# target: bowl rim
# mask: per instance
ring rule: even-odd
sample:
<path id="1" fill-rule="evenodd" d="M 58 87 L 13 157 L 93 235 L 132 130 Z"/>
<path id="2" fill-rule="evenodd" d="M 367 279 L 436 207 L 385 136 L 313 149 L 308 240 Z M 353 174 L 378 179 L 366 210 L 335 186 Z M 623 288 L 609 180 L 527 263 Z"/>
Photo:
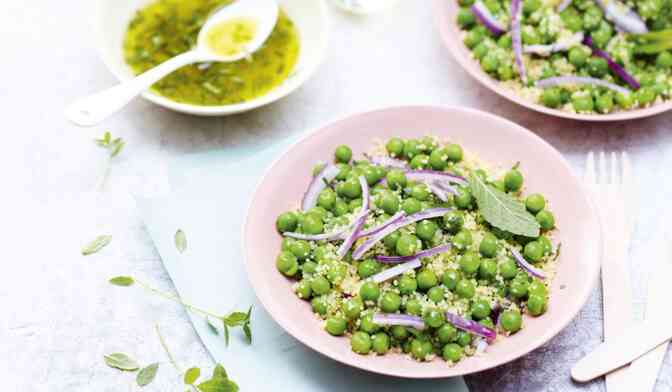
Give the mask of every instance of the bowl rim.
<path id="1" fill-rule="evenodd" d="M 287 333 L 312 350 L 330 359 L 349 366 L 382 375 L 410 379 L 438 379 L 462 376 L 479 372 L 498 367 L 524 356 L 544 345 L 569 325 L 583 308 L 597 285 L 603 252 L 603 244 L 602 223 L 593 200 L 589 195 L 588 190 L 559 151 L 555 149 L 552 145 L 532 131 L 510 120 L 487 112 L 472 108 L 453 105 L 420 105 L 383 106 L 369 110 L 341 115 L 308 130 L 281 151 L 266 168 L 255 185 L 245 210 L 245 218 L 241 232 L 241 244 L 243 248 L 243 260 L 247 278 L 259 302 L 275 322 L 283 328 Z M 252 204 L 261 187 L 273 173 L 273 168 L 295 147 L 332 125 L 355 117 L 364 116 L 382 112 L 392 112 L 400 110 L 422 110 L 431 109 L 445 111 L 460 111 L 486 117 L 503 122 L 512 127 L 518 132 L 524 133 L 549 148 L 555 160 L 559 161 L 566 171 L 576 184 L 581 196 L 589 207 L 590 213 L 590 218 L 596 229 L 593 234 L 598 242 L 595 255 L 598 259 L 592 263 L 589 271 L 583 271 L 589 274 L 588 281 L 593 282 L 586 286 L 580 298 L 579 304 L 572 312 L 568 312 L 562 322 L 554 324 L 549 328 L 545 332 L 529 350 L 511 355 L 506 355 L 497 363 L 488 364 L 477 369 L 448 374 L 436 374 L 421 376 L 416 376 L 412 374 L 398 373 L 393 370 L 383 369 L 370 366 L 360 366 L 329 352 L 325 352 L 303 337 L 300 332 L 275 316 L 276 311 L 258 293 L 256 282 L 252 280 L 251 265 L 247 242 Z"/>
<path id="2" fill-rule="evenodd" d="M 180 112 L 202 116 L 218 116 L 238 113 L 251 110 L 266 105 L 290 95 L 312 77 L 325 59 L 329 40 L 329 25 L 328 8 L 325 0 L 313 0 L 318 8 L 319 17 L 323 26 L 323 33 L 313 60 L 306 67 L 295 73 L 290 73 L 284 83 L 277 86 L 265 94 L 246 102 L 234 104 L 213 106 L 206 106 L 177 102 L 148 90 L 140 94 L 141 97 L 155 104 L 168 109 Z M 108 71 L 112 73 L 118 81 L 130 80 L 130 76 L 124 73 L 108 60 L 106 45 L 104 45 L 106 34 L 100 22 L 104 17 L 104 3 L 110 0 L 96 0 L 94 14 L 94 34 L 97 54 L 104 64 Z M 120 49 L 118 55 L 123 59 L 123 53 Z M 287 86 L 280 90 L 283 85 Z"/>
<path id="3" fill-rule="evenodd" d="M 476 67 L 474 59 L 461 56 L 457 45 L 461 45 L 461 40 L 452 40 L 445 38 L 450 35 L 449 29 L 453 21 L 448 20 L 445 10 L 445 0 L 433 0 L 432 5 L 435 25 L 439 32 L 441 40 L 453 57 L 468 74 L 479 82 L 485 87 L 502 97 L 517 104 L 537 112 L 557 117 L 574 120 L 593 122 L 607 122 L 633 120 L 653 116 L 672 110 L 672 99 L 649 107 L 606 114 L 587 114 L 573 113 L 547 107 L 527 100 L 503 87 L 494 79 L 481 70 L 480 66 Z"/>

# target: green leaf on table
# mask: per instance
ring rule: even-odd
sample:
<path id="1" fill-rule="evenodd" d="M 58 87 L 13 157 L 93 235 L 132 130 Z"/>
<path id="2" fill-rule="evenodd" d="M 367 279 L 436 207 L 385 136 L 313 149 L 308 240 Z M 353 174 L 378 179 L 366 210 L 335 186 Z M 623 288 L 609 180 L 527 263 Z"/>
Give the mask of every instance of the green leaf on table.
<path id="1" fill-rule="evenodd" d="M 184 383 L 188 385 L 190 385 L 194 384 L 199 377 L 201 372 L 199 367 L 192 367 L 185 372 L 184 379 Z"/>
<path id="2" fill-rule="evenodd" d="M 119 286 L 125 287 L 133 285 L 135 282 L 133 278 L 129 276 L 119 276 L 109 279 L 109 283 L 114 285 Z"/>
<path id="3" fill-rule="evenodd" d="M 245 334 L 247 342 L 250 344 L 252 343 L 252 335 L 250 325 L 251 324 L 247 323 L 243 326 L 243 330 Z"/>
<path id="4" fill-rule="evenodd" d="M 226 325 L 230 327 L 236 327 L 244 325 L 247 322 L 248 318 L 248 314 L 243 312 L 233 312 L 223 319 L 223 320 Z"/>
<path id="5" fill-rule="evenodd" d="M 122 353 L 112 353 L 114 354 L 105 355 L 104 360 L 107 365 L 114 368 L 125 371 L 134 371 L 139 369 L 139 364 L 133 359 L 126 354 Z"/>
<path id="6" fill-rule="evenodd" d="M 206 317 L 206 323 L 209 329 L 213 334 L 218 335 L 219 335 L 219 331 L 217 327 L 212 321 L 210 318 L 211 317 Z"/>
<path id="7" fill-rule="evenodd" d="M 111 143 L 110 152 L 110 156 L 112 157 L 116 157 L 121 151 L 125 145 L 125 143 L 122 138 L 117 138 Z"/>
<path id="8" fill-rule="evenodd" d="M 239 389 L 236 383 L 228 379 L 222 378 L 214 378 L 198 385 L 198 389 L 202 392 L 237 392 Z"/>
<path id="9" fill-rule="evenodd" d="M 224 321 L 223 325 L 225 340 L 226 347 L 227 346 L 229 346 L 230 340 L 230 333 L 229 328 Z"/>
<path id="10" fill-rule="evenodd" d="M 213 371 L 212 379 L 221 378 L 228 379 L 228 375 L 225 369 L 221 364 L 217 364 Z"/>
<path id="11" fill-rule="evenodd" d="M 81 254 L 85 256 L 90 255 L 96 253 L 109 244 L 112 240 L 112 236 L 108 235 L 100 235 L 88 244 L 81 249 Z"/>
<path id="12" fill-rule="evenodd" d="M 180 253 L 184 253 L 184 252 L 187 248 L 187 241 L 185 233 L 180 229 L 178 229 L 175 234 L 174 236 L 174 240 L 176 248 Z"/>
<path id="13" fill-rule="evenodd" d="M 474 172 L 469 176 L 470 189 L 485 220 L 493 226 L 505 231 L 515 234 L 530 237 L 537 237 L 540 231 L 540 227 L 534 216 L 527 211 L 523 203 L 511 196 L 487 184 L 478 176 Z"/>
<path id="14" fill-rule="evenodd" d="M 154 379 L 157 373 L 159 367 L 159 363 L 153 363 L 141 369 L 138 373 L 136 377 L 136 382 L 138 386 L 143 387 L 151 383 Z"/>

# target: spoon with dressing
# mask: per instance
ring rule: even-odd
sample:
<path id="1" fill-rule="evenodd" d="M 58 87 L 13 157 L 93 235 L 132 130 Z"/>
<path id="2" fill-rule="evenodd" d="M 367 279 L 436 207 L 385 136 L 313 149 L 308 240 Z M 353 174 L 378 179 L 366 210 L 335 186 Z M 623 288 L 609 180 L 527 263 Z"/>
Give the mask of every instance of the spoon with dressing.
<path id="1" fill-rule="evenodd" d="M 199 32 L 195 48 L 162 63 L 148 71 L 110 88 L 76 101 L 66 109 L 66 117 L 72 122 L 80 126 L 94 126 L 121 109 L 135 97 L 151 87 L 154 83 L 183 66 L 201 62 L 233 62 L 248 56 L 261 47 L 273 30 L 277 21 L 279 12 L 276 0 L 237 0 L 237 1 L 214 12 L 206 21 Z"/>

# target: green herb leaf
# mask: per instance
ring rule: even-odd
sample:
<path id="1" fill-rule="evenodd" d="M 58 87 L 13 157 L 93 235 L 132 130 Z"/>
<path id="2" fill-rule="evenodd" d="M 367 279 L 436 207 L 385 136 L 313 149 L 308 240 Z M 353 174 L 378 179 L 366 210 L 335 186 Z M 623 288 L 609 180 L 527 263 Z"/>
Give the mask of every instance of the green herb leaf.
<path id="1" fill-rule="evenodd" d="M 180 253 L 183 253 L 187 248 L 187 241 L 185 233 L 180 229 L 178 229 L 175 234 L 174 237 L 175 246 Z"/>
<path id="2" fill-rule="evenodd" d="M 218 329 L 211 320 L 210 317 L 206 317 L 206 323 L 212 333 L 216 335 L 219 335 L 219 331 Z"/>
<path id="3" fill-rule="evenodd" d="M 215 379 L 219 378 L 228 379 L 228 375 L 225 369 L 221 364 L 217 364 L 213 371 L 213 373 L 212 378 Z"/>
<path id="4" fill-rule="evenodd" d="M 534 217 L 528 212 L 523 204 L 511 196 L 483 182 L 481 178 L 472 173 L 469 178 L 471 191 L 485 220 L 493 226 L 505 231 L 515 234 L 530 237 L 538 237 L 540 230 L 540 226 Z"/>
<path id="5" fill-rule="evenodd" d="M 90 255 L 96 253 L 109 244 L 112 240 L 112 236 L 108 235 L 100 235 L 88 244 L 81 249 L 81 254 L 85 256 Z"/>
<path id="6" fill-rule="evenodd" d="M 244 325 L 247 320 L 248 320 L 248 316 L 247 313 L 239 312 L 234 312 L 230 314 L 225 318 L 223 320 L 226 325 L 230 327 L 236 327 Z"/>
<path id="7" fill-rule="evenodd" d="M 121 370 L 126 371 L 134 371 L 139 369 L 139 364 L 133 359 L 126 354 L 122 353 L 112 353 L 114 354 L 105 355 L 104 360 L 108 366 Z"/>
<path id="8" fill-rule="evenodd" d="M 120 139 L 116 139 L 112 144 L 110 155 L 112 157 L 116 157 L 121 151 L 125 145 L 124 141 Z"/>
<path id="9" fill-rule="evenodd" d="M 250 344 L 252 343 L 252 335 L 250 325 L 251 324 L 247 323 L 243 326 L 243 330 L 245 334 L 247 342 Z"/>
<path id="10" fill-rule="evenodd" d="M 237 392 L 239 389 L 237 385 L 232 381 L 228 379 L 218 378 L 214 378 L 198 385 L 198 389 L 202 392 Z"/>
<path id="11" fill-rule="evenodd" d="M 113 285 L 125 287 L 133 285 L 135 282 L 133 278 L 129 276 L 119 276 L 109 279 L 109 283 L 113 284 Z"/>
<path id="12" fill-rule="evenodd" d="M 138 373 L 136 378 L 136 382 L 138 386 L 143 387 L 151 383 L 154 379 L 157 373 L 159 367 L 159 363 L 153 363 L 141 369 Z"/>
<path id="13" fill-rule="evenodd" d="M 184 383 L 188 385 L 190 385 L 194 384 L 199 377 L 201 372 L 199 367 L 192 367 L 185 372 L 184 379 Z"/>
<path id="14" fill-rule="evenodd" d="M 225 340 L 226 347 L 227 346 L 229 346 L 230 340 L 230 335 L 229 328 L 224 321 L 223 325 Z"/>

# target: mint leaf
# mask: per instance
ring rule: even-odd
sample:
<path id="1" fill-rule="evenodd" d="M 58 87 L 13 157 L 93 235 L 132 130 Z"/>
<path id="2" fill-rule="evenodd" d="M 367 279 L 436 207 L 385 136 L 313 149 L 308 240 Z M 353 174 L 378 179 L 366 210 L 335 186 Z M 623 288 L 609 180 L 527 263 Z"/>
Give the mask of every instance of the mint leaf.
<path id="1" fill-rule="evenodd" d="M 244 325 L 248 319 L 248 317 L 247 313 L 241 312 L 234 312 L 230 314 L 225 318 L 223 320 L 226 325 L 230 327 L 236 327 Z"/>
<path id="2" fill-rule="evenodd" d="M 216 335 L 219 335 L 219 331 L 218 329 L 213 323 L 210 318 L 211 317 L 206 317 L 206 323 L 211 332 Z"/>
<path id="3" fill-rule="evenodd" d="M 229 346 L 230 338 L 229 328 L 224 321 L 223 326 L 225 339 L 225 343 L 227 347 Z"/>
<path id="4" fill-rule="evenodd" d="M 200 368 L 196 367 L 192 367 L 185 372 L 184 379 L 184 383 L 188 385 L 193 385 L 200 376 L 200 372 L 201 374 Z"/>
<path id="5" fill-rule="evenodd" d="M 109 283 L 111 284 L 124 287 L 133 285 L 135 281 L 132 277 L 128 276 L 120 276 L 109 279 Z"/>
<path id="6" fill-rule="evenodd" d="M 112 353 L 114 354 L 105 355 L 104 360 L 107 365 L 114 368 L 125 371 L 134 371 L 139 369 L 139 364 L 133 359 L 126 354 L 122 353 Z"/>
<path id="7" fill-rule="evenodd" d="M 228 375 L 225 369 L 221 364 L 217 364 L 213 371 L 213 373 L 212 378 L 215 379 L 219 378 L 228 379 Z"/>
<path id="8" fill-rule="evenodd" d="M 185 233 L 180 229 L 178 229 L 175 234 L 174 237 L 175 244 L 176 248 L 180 253 L 184 253 L 184 252 L 187 248 L 187 242 Z"/>
<path id="9" fill-rule="evenodd" d="M 90 255 L 96 253 L 109 244 L 112 240 L 112 236 L 108 235 L 102 235 L 97 237 L 92 241 L 81 249 L 81 254 L 85 256 Z"/>
<path id="10" fill-rule="evenodd" d="M 237 385 L 232 381 L 228 379 L 220 378 L 214 378 L 198 385 L 198 389 L 202 392 L 237 392 L 239 389 Z"/>
<path id="11" fill-rule="evenodd" d="M 472 194 L 476 200 L 479 209 L 486 221 L 493 226 L 505 231 L 515 234 L 530 237 L 538 237 L 540 232 L 540 227 L 534 216 L 528 212 L 522 202 L 507 194 L 487 184 L 479 177 L 473 173 L 470 174 L 469 181 Z"/>
<path id="12" fill-rule="evenodd" d="M 136 378 L 136 382 L 138 386 L 143 387 L 151 383 L 154 379 L 157 373 L 159 367 L 159 363 L 153 363 L 141 369 Z"/>
<path id="13" fill-rule="evenodd" d="M 248 343 L 251 344 L 252 342 L 252 335 L 250 325 L 251 324 L 247 323 L 243 326 L 243 330 L 244 332 Z"/>

